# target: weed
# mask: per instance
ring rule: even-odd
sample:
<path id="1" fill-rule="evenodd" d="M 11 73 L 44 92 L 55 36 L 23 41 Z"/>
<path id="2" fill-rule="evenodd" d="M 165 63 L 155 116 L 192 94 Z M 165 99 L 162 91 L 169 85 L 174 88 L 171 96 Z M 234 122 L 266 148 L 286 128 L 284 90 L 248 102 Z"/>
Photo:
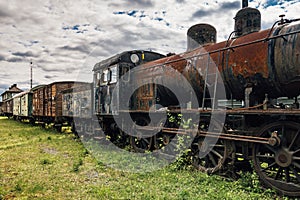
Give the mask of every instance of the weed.
<path id="1" fill-rule="evenodd" d="M 2 189 L 1 185 L 0 188 L 0 200 L 3 200 L 5 195 L 4 189 Z"/>
<path id="2" fill-rule="evenodd" d="M 79 171 L 79 167 L 83 165 L 83 161 L 80 157 L 78 160 L 78 161 L 73 164 L 72 172 L 78 172 Z"/>
<path id="3" fill-rule="evenodd" d="M 46 165 L 54 163 L 50 160 L 48 159 L 42 159 L 40 163 L 43 165 Z"/>
<path id="4" fill-rule="evenodd" d="M 245 172 L 240 175 L 240 179 L 236 182 L 238 183 L 240 188 L 249 192 L 260 193 L 265 193 L 270 195 L 274 195 L 274 191 L 273 191 L 270 189 L 264 189 L 261 187 L 259 179 L 257 174 L 253 172 Z"/>
<path id="5" fill-rule="evenodd" d="M 17 183 L 14 188 L 14 191 L 18 192 L 22 192 L 22 188 L 20 184 L 21 183 Z"/>
<path id="6" fill-rule="evenodd" d="M 180 199 L 185 200 L 189 199 L 190 195 L 188 191 L 184 190 L 183 190 L 179 192 L 179 195 Z"/>
<path id="7" fill-rule="evenodd" d="M 44 187 L 42 185 L 38 184 L 36 185 L 30 190 L 28 190 L 32 193 L 36 193 L 44 190 Z"/>

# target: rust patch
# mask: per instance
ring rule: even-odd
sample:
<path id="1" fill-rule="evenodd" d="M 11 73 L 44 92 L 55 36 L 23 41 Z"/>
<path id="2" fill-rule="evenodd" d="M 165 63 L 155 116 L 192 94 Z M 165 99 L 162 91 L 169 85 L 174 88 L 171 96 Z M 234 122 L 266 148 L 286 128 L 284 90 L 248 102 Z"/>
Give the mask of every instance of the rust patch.
<path id="1" fill-rule="evenodd" d="M 234 76 L 242 75 L 245 79 L 259 73 L 265 78 L 268 78 L 269 74 L 268 65 L 268 42 L 259 42 L 261 43 L 256 43 L 245 46 L 234 48 L 228 52 L 228 67 L 231 68 L 232 72 Z M 255 33 L 242 37 L 232 41 L 231 46 L 238 45 L 265 38 L 267 35 L 268 31 L 261 32 Z"/>

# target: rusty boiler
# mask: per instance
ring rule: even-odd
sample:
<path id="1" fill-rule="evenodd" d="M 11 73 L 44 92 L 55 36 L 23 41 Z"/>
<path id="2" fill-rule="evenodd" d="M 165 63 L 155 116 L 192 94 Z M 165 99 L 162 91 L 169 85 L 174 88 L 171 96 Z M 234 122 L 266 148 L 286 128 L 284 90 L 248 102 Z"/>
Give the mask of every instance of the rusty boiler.
<path id="1" fill-rule="evenodd" d="M 175 84 L 174 88 L 180 88 L 182 95 L 186 97 L 186 102 L 191 101 L 189 94 L 192 87 L 197 97 L 197 100 L 201 105 L 203 96 L 206 74 L 213 74 L 217 68 L 221 76 L 216 83 L 218 85 L 224 84 L 227 98 L 233 98 L 239 100 L 245 100 L 245 90 L 250 91 L 250 97 L 252 104 L 264 102 L 266 93 L 269 98 L 288 97 L 295 97 L 300 95 L 300 23 L 295 20 L 284 20 L 272 29 L 261 30 L 261 16 L 259 11 L 253 8 L 243 7 L 237 14 L 235 18 L 235 30 L 232 37 L 226 41 L 215 43 L 216 33 L 215 28 L 207 24 L 199 24 L 192 27 L 188 32 L 188 51 L 184 53 L 167 57 L 159 60 L 147 63 L 141 66 L 144 74 L 153 79 L 161 79 L 156 95 L 158 100 L 157 103 L 169 105 L 178 103 L 174 94 L 162 85 L 169 81 L 169 85 Z M 184 76 L 177 76 L 173 73 L 166 73 L 166 67 L 170 67 Z M 191 87 L 186 86 L 182 87 L 183 77 L 188 81 Z"/>

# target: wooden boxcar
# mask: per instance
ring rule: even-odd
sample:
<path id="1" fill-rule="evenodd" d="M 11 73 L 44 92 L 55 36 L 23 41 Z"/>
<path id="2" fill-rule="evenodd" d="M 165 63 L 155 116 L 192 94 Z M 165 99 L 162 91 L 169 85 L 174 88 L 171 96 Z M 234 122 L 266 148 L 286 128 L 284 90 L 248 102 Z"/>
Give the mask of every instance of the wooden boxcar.
<path id="1" fill-rule="evenodd" d="M 41 121 L 47 123 L 54 123 L 60 126 L 62 122 L 63 124 L 62 113 L 62 91 L 70 88 L 74 85 L 74 81 L 66 81 L 62 82 L 54 82 L 48 85 L 44 85 L 38 86 L 32 89 L 33 95 L 33 115 L 36 120 Z"/>
<path id="2" fill-rule="evenodd" d="M 33 91 L 33 104 L 32 113 L 35 118 L 42 118 L 44 115 L 44 109 L 45 111 L 44 102 L 45 97 L 44 92 L 44 88 L 47 86 L 45 85 L 39 85 L 31 89 L 32 93 Z"/>

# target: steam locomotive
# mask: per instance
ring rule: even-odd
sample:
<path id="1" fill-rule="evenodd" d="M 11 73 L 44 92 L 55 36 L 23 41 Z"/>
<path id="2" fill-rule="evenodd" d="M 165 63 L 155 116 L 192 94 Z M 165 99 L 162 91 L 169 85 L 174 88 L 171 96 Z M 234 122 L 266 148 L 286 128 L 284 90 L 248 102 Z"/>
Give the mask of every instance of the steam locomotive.
<path id="1" fill-rule="evenodd" d="M 243 1 L 244 6 L 235 16 L 235 28 L 226 41 L 216 43 L 216 29 L 209 24 L 198 24 L 188 29 L 188 50 L 181 54 L 170 54 L 165 56 L 155 52 L 138 50 L 123 52 L 96 64 L 93 69 L 94 77 L 93 84 L 83 83 L 59 89 L 47 98 L 42 98 L 41 106 L 49 102 L 56 108 L 63 109 L 50 117 L 44 118 L 42 113 L 38 120 L 53 122 L 59 125 L 66 122 L 72 126 L 74 132 L 80 135 L 98 137 L 103 133 L 115 141 L 129 142 L 135 151 L 140 152 L 158 150 L 169 145 L 179 135 L 192 135 L 190 146 L 193 165 L 202 172 L 228 174 L 251 162 L 260 179 L 265 186 L 272 188 L 282 194 L 292 196 L 300 196 L 300 112 L 298 98 L 300 94 L 300 19 L 287 20 L 282 16 L 270 29 L 261 30 L 261 15 L 257 9 L 247 7 L 247 2 Z M 41 88 L 57 85 L 53 83 L 48 86 L 37 87 L 32 92 L 34 105 L 38 96 L 43 97 L 37 93 Z M 37 115 L 33 114 L 31 119 L 37 120 Z M 41 110 L 35 106 L 33 110 Z"/>
<path id="2" fill-rule="evenodd" d="M 272 188 L 283 194 L 293 196 L 300 196 L 300 114 L 298 98 L 300 94 L 300 26 L 299 19 L 287 20 L 282 16 L 270 29 L 260 30 L 261 13 L 256 9 L 245 6 L 235 16 L 235 29 L 227 41 L 216 43 L 216 29 L 209 24 L 199 24 L 190 28 L 188 32 L 188 51 L 181 54 L 168 56 L 148 62 L 144 62 L 150 52 L 135 51 L 123 53 L 96 64 L 94 68 L 93 97 L 94 113 L 103 131 L 113 137 L 118 137 L 129 134 L 130 142 L 134 149 L 139 152 L 147 150 L 154 151 L 163 146 L 167 147 L 174 135 L 192 133 L 191 153 L 193 158 L 193 164 L 197 169 L 210 173 L 225 173 L 248 161 L 252 160 L 254 168 L 264 185 Z M 281 102 L 284 97 L 294 100 L 286 106 Z M 210 138 L 216 140 L 216 144 L 211 148 Z M 234 106 L 238 101 L 243 102 L 239 109 Z M 183 127 L 183 120 L 191 122 Z M 160 129 L 154 135 L 150 130 L 155 130 Z M 168 112 L 166 120 L 164 113 Z"/>

